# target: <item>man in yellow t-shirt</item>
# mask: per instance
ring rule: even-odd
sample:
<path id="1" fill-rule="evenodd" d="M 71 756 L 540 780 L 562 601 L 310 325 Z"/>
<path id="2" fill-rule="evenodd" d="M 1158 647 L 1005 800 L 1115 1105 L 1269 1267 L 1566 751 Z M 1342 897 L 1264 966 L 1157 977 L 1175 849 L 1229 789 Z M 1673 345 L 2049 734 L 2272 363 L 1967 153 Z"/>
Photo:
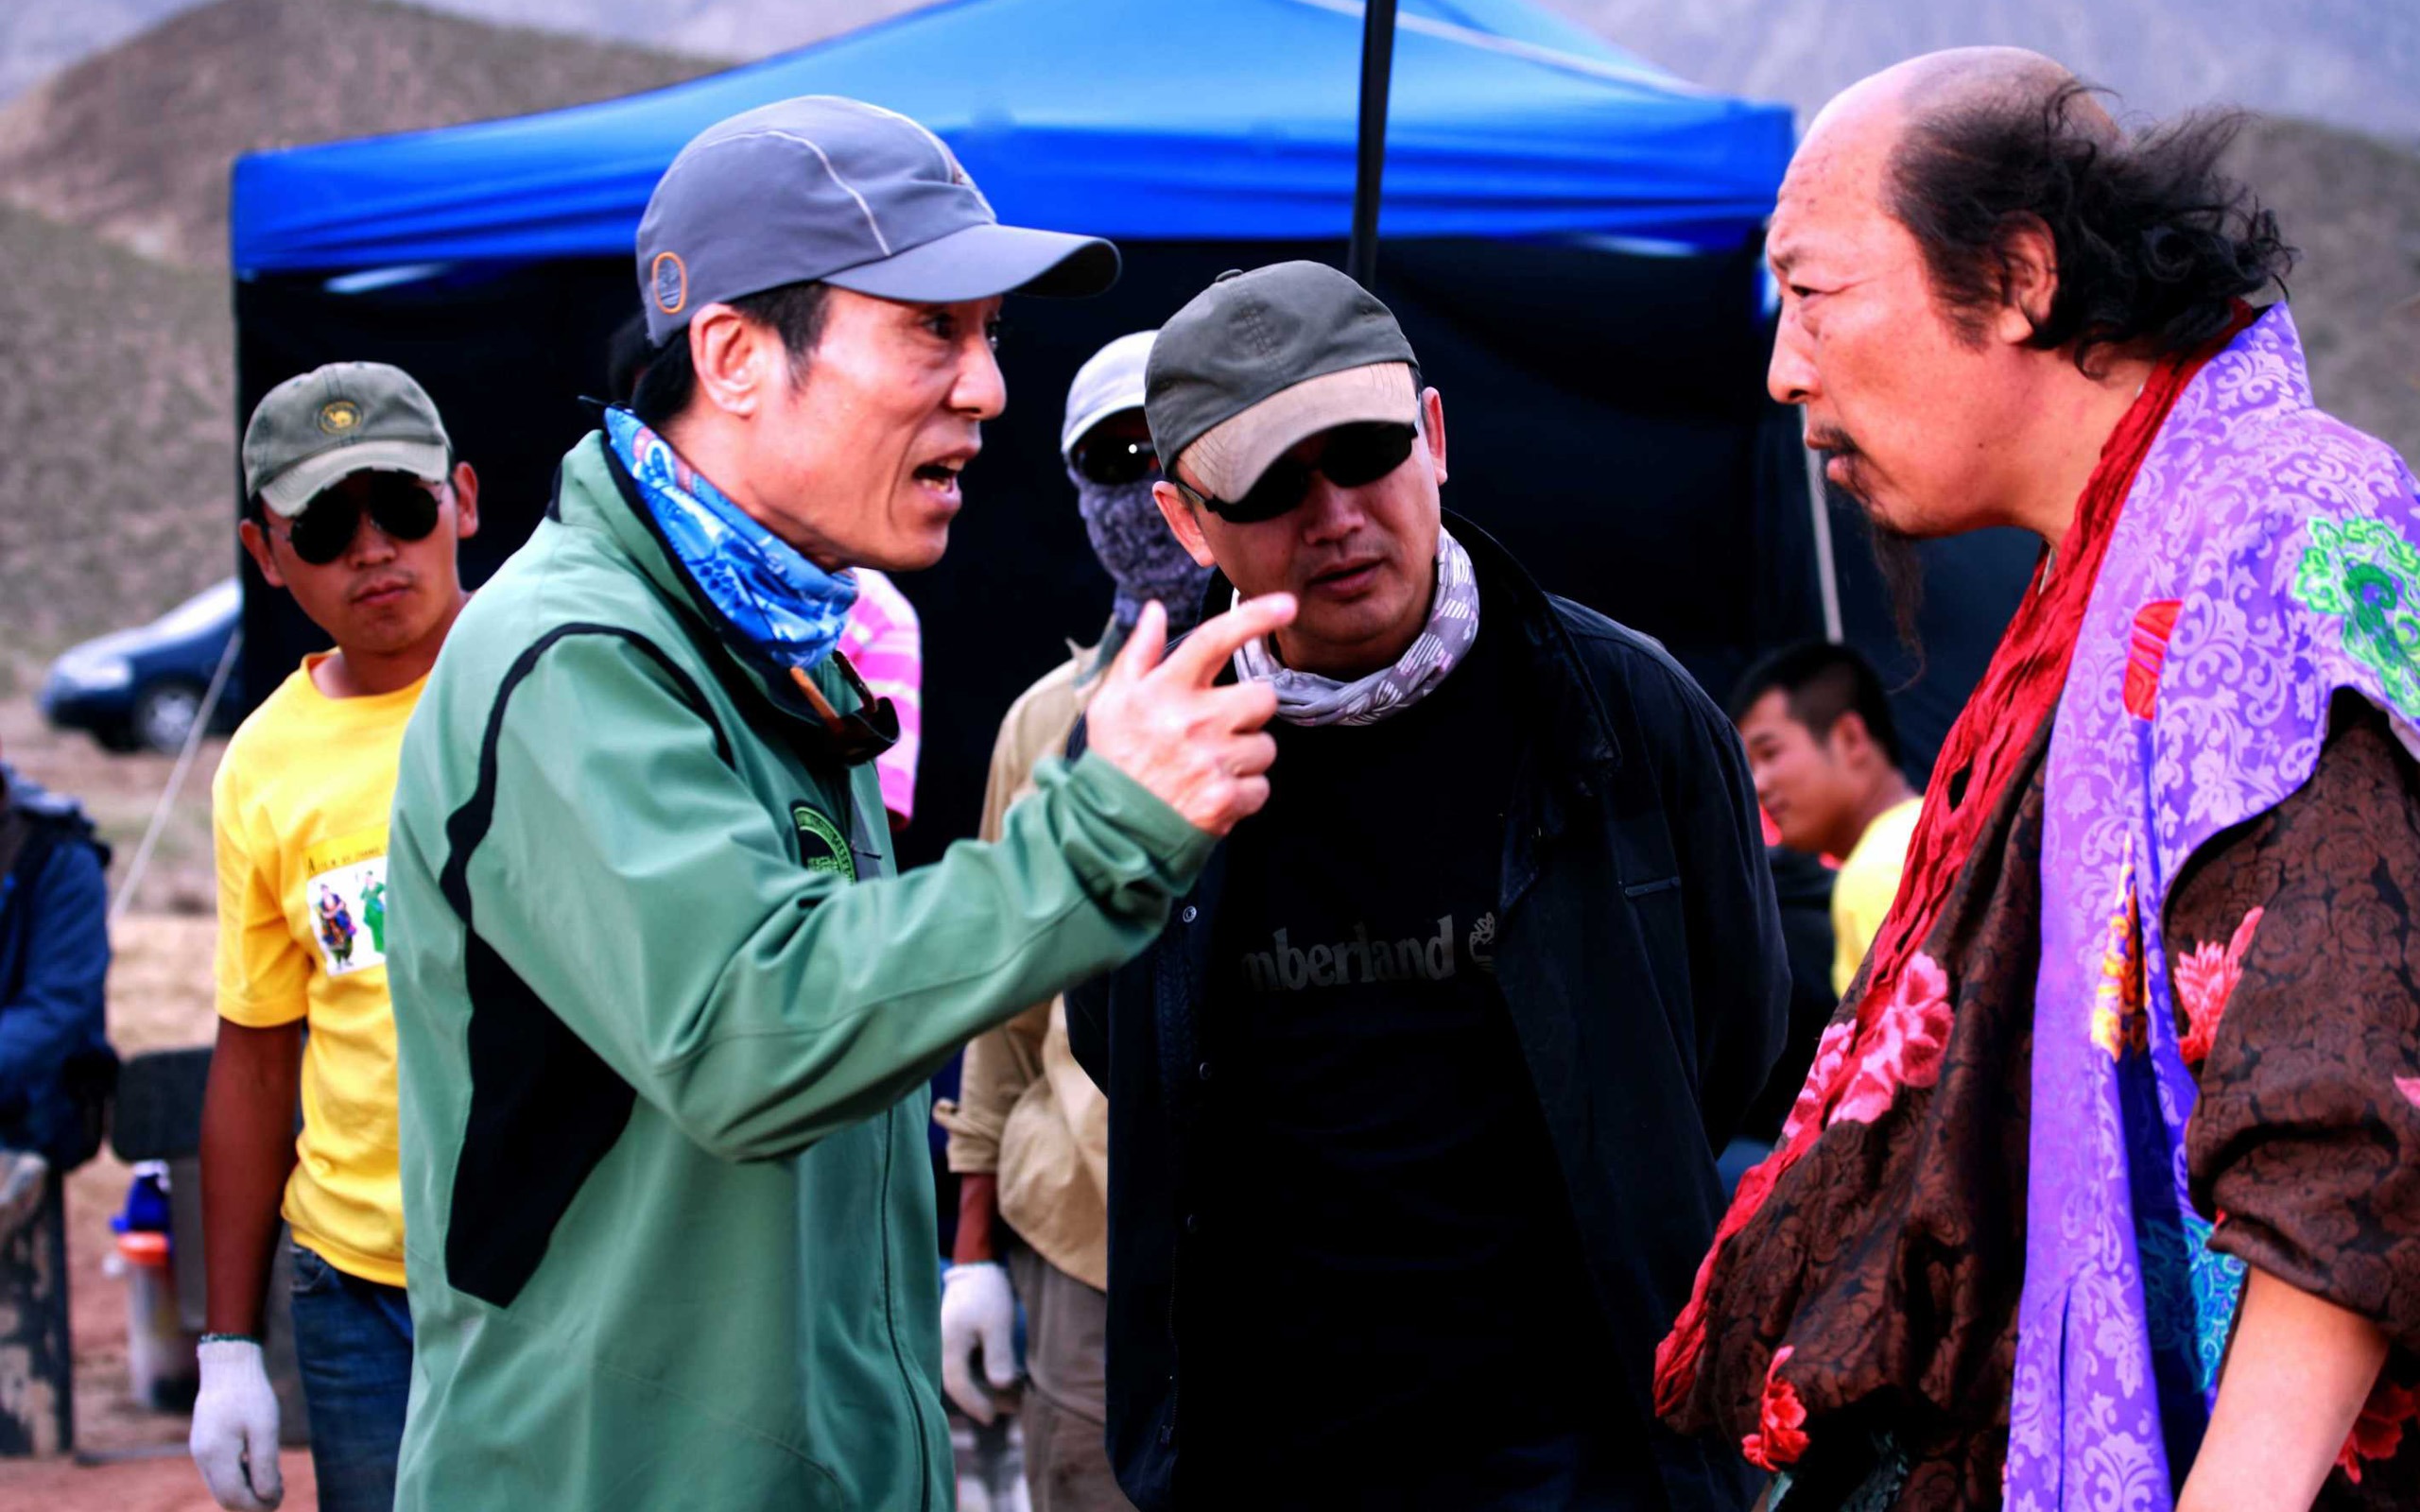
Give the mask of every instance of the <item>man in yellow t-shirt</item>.
<path id="1" fill-rule="evenodd" d="M 1902 774 L 1896 732 L 1879 678 L 1861 655 L 1845 645 L 1809 642 L 1776 652 L 1750 669 L 1734 693 L 1730 712 L 1746 747 L 1756 796 L 1789 849 L 1840 859 L 1830 907 L 1836 943 L 1830 983 L 1835 996 L 1845 995 L 1892 905 L 1920 811 L 1920 798 Z"/>
<path id="2" fill-rule="evenodd" d="M 190 1448 L 210 1491 L 223 1508 L 274 1508 L 283 1493 L 277 1460 L 278 1413 L 260 1357 L 264 1300 L 281 1213 L 292 1231 L 294 1325 L 321 1512 L 389 1511 L 410 1376 L 413 1339 L 405 1289 L 393 1015 L 387 984 L 386 849 L 401 738 L 432 665 L 464 602 L 456 543 L 476 530 L 476 476 L 455 459 L 435 405 L 409 375 L 385 364 L 337 363 L 286 381 L 262 399 L 246 430 L 244 545 L 269 585 L 285 589 L 337 646 L 308 659 L 246 719 L 224 753 L 213 792 L 218 892 L 217 1037 L 204 1112 L 201 1151 L 209 1314 Z"/>

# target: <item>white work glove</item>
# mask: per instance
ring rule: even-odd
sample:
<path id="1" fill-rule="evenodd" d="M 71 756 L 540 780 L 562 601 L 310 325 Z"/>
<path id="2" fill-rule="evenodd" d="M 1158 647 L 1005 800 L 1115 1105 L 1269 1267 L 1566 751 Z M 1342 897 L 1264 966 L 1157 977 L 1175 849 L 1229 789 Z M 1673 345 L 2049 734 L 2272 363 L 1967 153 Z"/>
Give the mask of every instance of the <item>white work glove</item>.
<path id="1" fill-rule="evenodd" d="M 1016 1303 L 1004 1267 L 993 1261 L 955 1264 L 944 1273 L 941 1315 L 943 1386 L 948 1398 L 978 1424 L 991 1425 L 997 1412 L 991 1397 L 972 1377 L 972 1357 L 978 1345 L 984 1357 L 984 1373 L 993 1389 L 1004 1391 L 1014 1385 L 1018 1378 L 1013 1341 Z"/>
<path id="2" fill-rule="evenodd" d="M 198 1346 L 200 1383 L 193 1413 L 188 1449 L 214 1500 L 231 1512 L 267 1512 L 279 1506 L 284 1493 L 279 1459 L 279 1406 L 266 1372 L 261 1345 L 247 1339 L 216 1336 Z"/>

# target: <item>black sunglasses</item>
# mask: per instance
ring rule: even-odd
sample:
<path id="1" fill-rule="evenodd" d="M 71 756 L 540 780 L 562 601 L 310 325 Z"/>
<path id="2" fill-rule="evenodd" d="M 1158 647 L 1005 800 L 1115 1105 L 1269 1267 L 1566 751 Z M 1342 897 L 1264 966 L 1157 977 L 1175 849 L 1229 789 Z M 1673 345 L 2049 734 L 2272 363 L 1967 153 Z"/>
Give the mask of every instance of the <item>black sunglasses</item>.
<path id="1" fill-rule="evenodd" d="M 1107 438 L 1089 438 L 1080 441 L 1072 453 L 1072 462 L 1079 474 L 1098 486 L 1115 487 L 1129 485 L 1144 477 L 1159 465 L 1151 441 L 1145 439 Z"/>
<path id="2" fill-rule="evenodd" d="M 360 516 L 365 510 L 381 531 L 398 542 L 422 541 L 437 526 L 441 501 L 428 486 L 416 479 L 400 473 L 372 473 L 360 485 L 349 479 L 316 495 L 286 524 L 286 541 L 299 558 L 311 565 L 327 565 L 340 558 L 350 547 L 357 532 Z"/>
<path id="3" fill-rule="evenodd" d="M 1170 480 L 1196 504 L 1236 524 L 1270 521 L 1299 507 L 1307 495 L 1314 473 L 1324 475 L 1339 488 L 1357 488 L 1374 482 L 1399 468 L 1409 455 L 1417 434 L 1411 425 L 1368 421 L 1337 426 L 1324 433 L 1324 446 L 1307 462 L 1287 454 L 1272 463 L 1239 499 L 1229 502 L 1203 494 L 1172 476 Z"/>
<path id="4" fill-rule="evenodd" d="M 873 760 L 896 743 L 901 732 L 896 712 L 889 697 L 876 698 L 847 657 L 836 649 L 829 657 L 861 707 L 844 715 L 836 711 L 804 669 L 790 667 L 790 677 L 822 726 L 826 751 L 844 765 L 856 765 Z"/>

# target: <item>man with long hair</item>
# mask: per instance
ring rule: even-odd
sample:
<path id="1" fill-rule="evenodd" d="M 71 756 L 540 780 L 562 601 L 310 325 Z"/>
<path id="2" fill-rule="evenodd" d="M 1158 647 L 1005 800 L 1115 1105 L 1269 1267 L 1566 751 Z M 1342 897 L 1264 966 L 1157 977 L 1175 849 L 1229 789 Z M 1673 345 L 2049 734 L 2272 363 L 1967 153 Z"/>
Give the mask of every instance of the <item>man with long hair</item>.
<path id="1" fill-rule="evenodd" d="M 2420 992 L 2411 899 L 2420 898 L 2420 498 L 2396 455 L 2316 408 L 2287 308 L 2249 306 L 2289 266 L 2275 221 L 2216 170 L 2232 125 L 2218 117 L 2129 134 L 2061 66 L 2029 52 L 1973 48 L 1917 59 L 1853 87 L 1817 117 L 1786 178 L 1767 250 L 1785 300 L 1768 382 L 1776 399 L 1803 405 L 1826 474 L 1887 531 L 1920 539 L 2014 524 L 2044 542 L 2035 582 L 1942 752 L 1896 901 L 1824 1040 L 1776 1153 L 1746 1177 L 1657 1365 L 1658 1408 L 1684 1432 L 1718 1432 L 1774 1473 L 1773 1508 L 2323 1508 L 2420 1504 Z"/>

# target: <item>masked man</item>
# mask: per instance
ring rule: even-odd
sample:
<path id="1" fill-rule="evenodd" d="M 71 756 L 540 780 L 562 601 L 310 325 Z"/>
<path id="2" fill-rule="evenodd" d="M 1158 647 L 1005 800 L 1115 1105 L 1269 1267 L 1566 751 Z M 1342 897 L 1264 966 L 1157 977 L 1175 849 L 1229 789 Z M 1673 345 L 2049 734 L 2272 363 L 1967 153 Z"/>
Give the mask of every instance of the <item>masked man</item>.
<path id="1" fill-rule="evenodd" d="M 1089 293 L 1115 274 L 1106 243 L 1003 226 L 941 140 L 905 117 L 849 100 L 813 96 L 761 108 L 706 129 L 666 170 L 638 231 L 639 269 L 656 352 L 634 398 L 566 455 L 550 516 L 467 609 L 405 738 L 390 849 L 408 1276 L 418 1349 L 395 1505 L 406 1511 L 539 1507 L 907 1508 L 947 1504 L 952 1453 L 938 1388 L 938 1280 L 924 1082 L 964 1040 L 1143 949 L 1226 828 L 1266 799 L 1271 696 L 1208 686 L 1228 650 L 1290 617 L 1282 598 L 1204 627 L 1160 662 L 1165 620 L 1148 610 L 1092 702 L 1098 735 L 1083 761 L 1049 763 L 994 845 L 962 845 L 925 871 L 893 877 L 875 759 L 898 728 L 835 648 L 855 591 L 851 565 L 914 571 L 939 558 L 962 501 L 958 479 L 1006 398 L 992 342 L 1003 292 Z"/>
<path id="2" fill-rule="evenodd" d="M 2315 408 L 2290 316 L 2245 306 L 2286 265 L 2274 222 L 2217 174 L 2223 121 L 2128 135 L 2055 63 L 2025 52 L 1974 49 L 1918 59 L 1854 87 L 1818 116 L 1788 173 L 1768 248 L 1785 300 L 1769 381 L 1775 398 L 1806 406 L 1808 444 L 1888 537 L 2019 525 L 2044 540 L 2038 577 L 1940 756 L 1894 906 L 1824 1043 L 1776 1153 L 1747 1177 L 1658 1365 L 1658 1403 L 1680 1428 L 1719 1433 L 1779 1475 L 1777 1508 L 2262 1509 L 2413 1506 L 2420 1491 L 2420 1015 L 2411 898 L 2420 897 L 2420 502 L 2394 454 Z"/>
<path id="3" fill-rule="evenodd" d="M 1443 408 L 1390 311 L 1336 269 L 1291 262 L 1217 281 L 1162 329 L 1149 360 L 1149 427 L 1168 478 L 1154 490 L 1169 528 L 1214 578 L 1209 603 L 1285 587 L 1302 605 L 1295 626 L 1236 652 L 1236 680 L 1277 692 L 1279 769 L 1270 807 L 1231 838 L 1151 951 L 1110 981 L 1069 997 L 1070 1038 L 1110 1106 L 1110 1444 L 1123 1487 L 1141 1507 L 1735 1508 L 1751 1494 L 1735 1451 L 1662 1435 L 1648 1410 L 1648 1364 L 1720 1203 L 1713 1156 L 1763 1082 L 1781 1035 L 1788 969 L 1741 747 L 1722 714 L 1653 643 L 1541 590 L 1484 532 L 1440 510 L 1447 454 Z"/>
<path id="4" fill-rule="evenodd" d="M 1028 1388 L 1022 1404 L 1024 1469 L 1035 1512 L 1082 1512 L 1127 1507 L 1103 1451 L 1107 1239 L 1107 1109 L 1100 1092 L 1071 1057 L 1063 1005 L 1053 999 L 968 1044 L 958 1103 L 936 1108 L 950 1131 L 949 1166 L 960 1176 L 960 1214 L 942 1301 L 943 1382 L 953 1400 L 980 1421 L 991 1422 L 996 1402 L 976 1381 L 969 1360 L 979 1346 L 991 1384 L 1004 1388 L 1017 1378 L 1012 1341 L 1017 1302 L 1027 1311 Z M 1151 491 L 1160 475 L 1143 410 L 1145 364 L 1154 333 L 1120 336 L 1085 363 L 1071 385 L 1063 427 L 1063 454 L 1093 549 L 1115 585 L 1110 616 L 1098 644 L 1079 649 L 1019 697 L 1003 722 L 992 761 L 980 833 L 995 838 L 1011 805 L 1031 792 L 1037 764 L 1062 752 L 1103 671 L 1151 602 L 1166 605 L 1172 632 L 1181 633 L 1197 618 L 1207 576 L 1166 527 Z"/>

